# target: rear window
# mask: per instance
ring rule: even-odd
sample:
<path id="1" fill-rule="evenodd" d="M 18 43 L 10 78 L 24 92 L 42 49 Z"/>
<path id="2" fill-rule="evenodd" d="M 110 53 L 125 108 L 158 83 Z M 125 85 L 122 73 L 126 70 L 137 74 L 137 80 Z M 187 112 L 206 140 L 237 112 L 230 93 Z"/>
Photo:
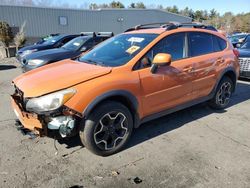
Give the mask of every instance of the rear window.
<path id="1" fill-rule="evenodd" d="M 210 34 L 199 32 L 190 32 L 189 35 L 190 50 L 190 54 L 193 58 L 193 56 L 198 56 L 211 53 L 214 52 L 213 46 L 213 42 L 212 37 Z"/>
<path id="2" fill-rule="evenodd" d="M 214 52 L 216 52 L 223 51 L 227 46 L 227 42 L 219 37 L 213 35 L 213 44 Z"/>

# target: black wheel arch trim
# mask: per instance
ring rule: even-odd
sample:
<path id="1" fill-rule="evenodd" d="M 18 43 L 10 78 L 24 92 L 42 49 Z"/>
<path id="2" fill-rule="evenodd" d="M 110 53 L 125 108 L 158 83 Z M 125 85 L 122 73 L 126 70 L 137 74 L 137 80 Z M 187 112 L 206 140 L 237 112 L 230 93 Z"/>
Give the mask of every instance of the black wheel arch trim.
<path id="1" fill-rule="evenodd" d="M 83 113 L 83 117 L 85 118 L 89 116 L 91 111 L 99 104 L 110 98 L 115 97 L 122 97 L 126 99 L 130 104 L 129 108 L 133 107 L 132 108 L 133 112 L 131 112 L 132 117 L 133 117 L 134 122 L 134 126 L 136 129 L 139 125 L 140 119 L 139 120 L 138 110 L 138 106 L 139 104 L 137 98 L 130 92 L 126 90 L 114 90 L 107 92 L 97 97 L 84 109 Z"/>
<path id="2" fill-rule="evenodd" d="M 233 72 L 234 76 L 235 76 L 235 80 L 232 80 L 234 85 L 233 92 L 234 92 L 236 87 L 237 81 L 238 77 L 237 79 L 237 74 L 234 68 L 230 66 L 230 67 L 225 68 L 221 73 L 218 78 L 214 88 L 213 87 L 212 93 L 215 94 L 217 88 L 222 79 L 227 73 L 232 72 Z"/>

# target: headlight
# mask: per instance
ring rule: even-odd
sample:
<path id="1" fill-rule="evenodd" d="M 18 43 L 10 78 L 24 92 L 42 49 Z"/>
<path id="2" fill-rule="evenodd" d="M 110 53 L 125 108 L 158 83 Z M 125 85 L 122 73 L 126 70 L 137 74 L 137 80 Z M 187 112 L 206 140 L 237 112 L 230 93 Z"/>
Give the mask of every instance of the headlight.
<path id="1" fill-rule="evenodd" d="M 60 107 L 68 101 L 76 92 L 76 90 L 72 89 L 65 89 L 67 90 L 62 90 L 57 92 L 46 95 L 41 97 L 29 99 L 26 105 L 26 109 L 29 111 L 37 112 L 37 113 L 50 111 L 58 109 Z"/>
<path id="2" fill-rule="evenodd" d="M 46 61 L 38 59 L 34 59 L 32 60 L 28 60 L 27 64 L 31 66 L 36 66 L 45 62 Z"/>
<path id="3" fill-rule="evenodd" d="M 25 56 L 37 51 L 37 49 L 33 49 L 31 50 L 25 50 L 21 55 L 21 56 Z"/>

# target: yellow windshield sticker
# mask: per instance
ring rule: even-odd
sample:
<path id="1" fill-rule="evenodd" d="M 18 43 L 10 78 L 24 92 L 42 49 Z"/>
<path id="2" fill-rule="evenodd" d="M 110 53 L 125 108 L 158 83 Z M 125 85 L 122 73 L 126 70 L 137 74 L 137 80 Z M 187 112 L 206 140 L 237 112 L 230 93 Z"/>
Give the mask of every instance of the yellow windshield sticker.
<path id="1" fill-rule="evenodd" d="M 134 46 L 136 45 L 132 46 L 126 50 L 127 53 L 132 54 L 136 52 L 136 51 L 140 49 L 140 47 L 138 46 Z"/>

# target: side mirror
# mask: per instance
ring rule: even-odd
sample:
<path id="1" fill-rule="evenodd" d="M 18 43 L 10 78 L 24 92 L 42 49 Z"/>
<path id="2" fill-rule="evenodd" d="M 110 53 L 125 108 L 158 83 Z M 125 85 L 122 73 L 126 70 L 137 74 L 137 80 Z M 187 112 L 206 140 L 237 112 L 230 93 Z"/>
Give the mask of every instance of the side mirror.
<path id="1" fill-rule="evenodd" d="M 79 50 L 82 52 L 83 52 L 87 51 L 87 47 L 85 46 L 84 46 Z"/>
<path id="2" fill-rule="evenodd" d="M 169 54 L 163 53 L 159 53 L 154 57 L 151 68 L 151 72 L 152 74 L 156 73 L 156 72 L 158 68 L 158 67 L 163 66 L 169 66 L 171 63 L 171 55 Z"/>

